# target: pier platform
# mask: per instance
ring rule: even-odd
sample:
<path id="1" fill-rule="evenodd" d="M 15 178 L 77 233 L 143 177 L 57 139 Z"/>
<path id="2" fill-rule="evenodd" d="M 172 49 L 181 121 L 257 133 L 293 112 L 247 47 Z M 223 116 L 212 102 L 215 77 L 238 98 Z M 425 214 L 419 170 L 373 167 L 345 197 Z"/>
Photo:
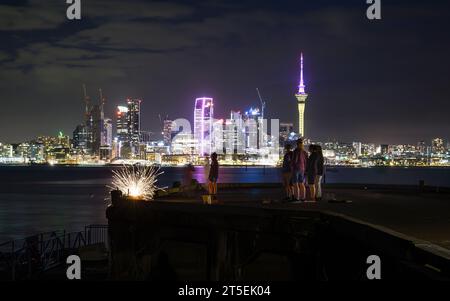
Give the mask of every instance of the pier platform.
<path id="1" fill-rule="evenodd" d="M 111 279 L 156 279 L 176 277 L 183 280 L 286 280 L 307 279 L 314 280 L 365 279 L 366 260 L 369 255 L 379 255 L 384 263 L 385 277 L 389 279 L 450 279 L 450 254 L 449 250 L 450 206 L 447 192 L 439 192 L 408 187 L 325 186 L 323 200 L 316 203 L 291 203 L 282 201 L 282 191 L 279 185 L 262 185 L 234 184 L 221 186 L 217 201 L 210 204 L 203 203 L 201 190 L 185 190 L 165 196 L 151 202 L 134 201 L 119 197 L 107 211 L 109 224 L 112 260 L 111 265 Z"/>

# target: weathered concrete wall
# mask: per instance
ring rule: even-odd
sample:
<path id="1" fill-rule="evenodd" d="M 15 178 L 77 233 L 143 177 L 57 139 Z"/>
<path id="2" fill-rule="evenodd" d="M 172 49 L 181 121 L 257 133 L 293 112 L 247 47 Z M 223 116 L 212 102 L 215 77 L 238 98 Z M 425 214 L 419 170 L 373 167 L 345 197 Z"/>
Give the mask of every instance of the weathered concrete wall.
<path id="1" fill-rule="evenodd" d="M 107 210 L 109 224 L 111 252 L 111 278 L 125 280 L 283 280 L 307 279 L 318 280 L 366 279 L 366 257 L 374 254 L 381 257 L 383 264 L 383 278 L 436 278 L 448 276 L 448 260 L 419 249 L 415 243 L 407 239 L 360 222 L 327 212 L 311 211 L 292 211 L 247 207 L 135 201 L 117 198 Z M 431 263 L 442 270 L 428 269 L 424 265 Z"/>

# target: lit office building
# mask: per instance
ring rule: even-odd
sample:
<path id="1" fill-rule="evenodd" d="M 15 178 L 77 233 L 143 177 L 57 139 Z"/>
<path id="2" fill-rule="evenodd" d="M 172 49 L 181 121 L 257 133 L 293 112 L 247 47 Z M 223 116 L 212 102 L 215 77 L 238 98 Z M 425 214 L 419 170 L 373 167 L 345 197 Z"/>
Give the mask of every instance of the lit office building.
<path id="1" fill-rule="evenodd" d="M 356 156 L 356 157 L 360 157 L 362 154 L 362 143 L 360 142 L 353 142 L 353 146 Z"/>
<path id="2" fill-rule="evenodd" d="M 0 143 L 0 158 L 12 158 L 13 156 L 13 146 L 9 144 L 4 144 Z"/>
<path id="3" fill-rule="evenodd" d="M 222 154 L 226 151 L 224 150 L 225 136 L 225 120 L 221 119 L 219 120 L 213 120 L 212 131 L 212 144 L 211 153 L 215 152 L 218 154 Z"/>
<path id="4" fill-rule="evenodd" d="M 123 106 L 119 106 L 117 107 L 116 118 L 116 127 L 118 140 L 122 142 L 128 141 L 128 107 Z"/>
<path id="5" fill-rule="evenodd" d="M 291 133 L 294 133 L 294 124 L 292 123 L 280 123 L 279 132 L 280 130 L 280 145 L 284 147 L 289 140 Z"/>
<path id="6" fill-rule="evenodd" d="M 85 125 L 82 124 L 77 126 L 73 132 L 73 147 L 74 149 L 83 153 L 86 153 L 88 148 L 88 133 Z"/>
<path id="7" fill-rule="evenodd" d="M 265 146 L 264 139 L 264 134 L 262 130 L 264 121 L 262 120 L 259 108 L 251 108 L 243 115 L 245 134 L 245 142 L 244 146 L 247 153 L 252 154 L 258 154 L 259 150 Z"/>
<path id="8" fill-rule="evenodd" d="M 92 150 L 93 154 L 98 155 L 99 155 L 102 144 L 104 132 L 104 119 L 103 112 L 101 106 L 102 105 L 94 105 L 92 108 L 91 114 L 92 122 Z"/>
<path id="9" fill-rule="evenodd" d="M 443 139 L 439 138 L 436 138 L 432 140 L 432 151 L 433 155 L 441 155 L 445 153 L 445 148 Z"/>
<path id="10" fill-rule="evenodd" d="M 417 151 L 421 156 L 426 155 L 427 150 L 427 146 L 425 142 L 424 141 L 419 141 L 421 142 L 418 142 L 417 147 Z"/>
<path id="11" fill-rule="evenodd" d="M 102 144 L 104 145 L 111 146 L 112 146 L 113 136 L 113 129 L 112 120 L 108 118 L 107 117 L 104 121 L 104 133 L 103 138 L 104 140 Z"/>
<path id="12" fill-rule="evenodd" d="M 242 114 L 238 111 L 231 111 L 230 115 L 230 119 L 226 119 L 224 126 L 224 134 L 223 132 L 224 140 L 224 145 L 225 153 L 234 155 L 245 154 L 245 129 L 244 120 Z"/>
<path id="13" fill-rule="evenodd" d="M 138 154 L 139 152 L 140 137 L 141 129 L 140 108 L 141 104 L 141 100 L 137 99 L 127 99 L 128 111 L 127 115 L 128 119 L 127 125 L 130 145 L 132 149 L 133 154 Z"/>
<path id="14" fill-rule="evenodd" d="M 173 137 L 171 145 L 171 153 L 175 155 L 192 155 L 196 152 L 198 144 L 197 145 L 197 140 L 193 137 L 192 133 L 179 132 Z"/>
<path id="15" fill-rule="evenodd" d="M 213 118 L 213 98 L 202 97 L 204 98 L 198 98 L 195 100 L 194 119 L 194 138 L 196 141 L 197 146 L 195 152 L 201 156 L 211 154 L 212 146 L 212 140 Z"/>
<path id="16" fill-rule="evenodd" d="M 103 120 L 105 121 L 104 122 L 102 138 L 102 144 L 100 148 L 100 158 L 103 160 L 107 160 L 112 158 L 112 151 L 113 137 L 112 133 L 113 129 L 112 124 L 112 120 L 108 118 Z"/>
<path id="17" fill-rule="evenodd" d="M 171 142 L 171 138 L 172 130 L 173 124 L 172 126 L 173 121 L 169 119 L 164 119 L 163 124 L 163 139 L 164 143 L 166 146 L 170 146 Z"/>

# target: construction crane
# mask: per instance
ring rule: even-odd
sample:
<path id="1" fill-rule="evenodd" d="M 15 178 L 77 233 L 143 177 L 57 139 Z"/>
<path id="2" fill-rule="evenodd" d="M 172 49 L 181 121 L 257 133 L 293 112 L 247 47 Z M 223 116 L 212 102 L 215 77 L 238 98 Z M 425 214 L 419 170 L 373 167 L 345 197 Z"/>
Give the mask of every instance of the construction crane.
<path id="1" fill-rule="evenodd" d="M 83 100 L 85 104 L 85 115 L 86 119 L 88 119 L 90 107 L 90 98 L 87 94 L 87 91 L 86 86 L 84 83 L 82 86 L 83 90 L 84 100 Z"/>
<path id="2" fill-rule="evenodd" d="M 261 103 L 261 118 L 264 119 L 264 113 L 266 105 L 266 103 L 262 98 L 260 92 L 258 88 L 256 88 L 257 93 L 260 101 Z"/>
<path id="3" fill-rule="evenodd" d="M 105 104 L 106 100 L 104 96 L 103 95 L 102 90 L 103 89 L 99 88 L 100 104 L 101 105 L 103 106 Z"/>

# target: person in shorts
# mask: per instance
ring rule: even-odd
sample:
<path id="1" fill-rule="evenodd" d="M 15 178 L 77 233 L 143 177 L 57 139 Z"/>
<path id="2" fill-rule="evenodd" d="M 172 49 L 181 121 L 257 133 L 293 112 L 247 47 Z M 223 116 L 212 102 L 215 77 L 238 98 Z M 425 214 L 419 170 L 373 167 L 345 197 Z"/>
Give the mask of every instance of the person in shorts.
<path id="1" fill-rule="evenodd" d="M 297 139 L 297 148 L 294 150 L 293 155 L 292 165 L 293 175 L 292 179 L 294 190 L 294 195 L 295 201 L 301 201 L 301 202 L 305 201 L 306 197 L 305 176 L 306 166 L 308 158 L 308 153 L 304 149 L 303 139 Z"/>

